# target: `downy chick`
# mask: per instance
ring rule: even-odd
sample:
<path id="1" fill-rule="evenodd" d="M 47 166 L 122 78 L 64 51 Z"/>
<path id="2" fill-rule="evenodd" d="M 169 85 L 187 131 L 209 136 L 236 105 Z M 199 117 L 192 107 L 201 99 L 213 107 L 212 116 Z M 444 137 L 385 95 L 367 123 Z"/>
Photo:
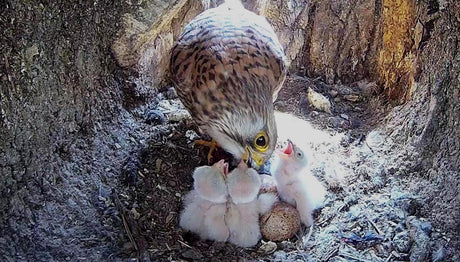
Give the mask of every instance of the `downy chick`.
<path id="1" fill-rule="evenodd" d="M 218 161 L 212 166 L 203 166 L 196 168 L 193 175 L 194 181 L 194 188 L 201 197 L 206 200 L 210 201 L 214 203 L 226 203 L 228 194 L 226 182 L 226 175 L 228 172 L 228 164 L 223 160 Z"/>
<path id="2" fill-rule="evenodd" d="M 313 225 L 313 211 L 323 205 L 326 192 L 319 180 L 307 169 L 308 160 L 303 151 L 292 143 L 292 141 L 288 140 L 288 146 L 283 150 L 275 150 L 278 156 L 272 165 L 271 172 L 276 181 L 278 193 L 281 199 L 282 200 L 296 207 L 300 215 L 302 223 L 308 226 Z"/>
<path id="3" fill-rule="evenodd" d="M 254 169 L 250 168 L 242 161 L 237 168 L 228 174 L 227 181 L 230 199 L 225 220 L 230 232 L 229 241 L 234 244 L 243 247 L 248 247 L 256 245 L 261 238 L 259 222 L 259 215 L 268 211 L 277 199 L 276 195 L 267 193 L 257 196 L 261 185 L 261 180 L 259 174 Z"/>
<path id="4" fill-rule="evenodd" d="M 204 166 L 196 168 L 193 175 L 194 179 L 194 189 L 185 196 L 184 203 L 185 207 L 180 216 L 180 227 L 198 234 L 203 239 L 208 239 L 225 242 L 229 236 L 229 230 L 225 223 L 225 215 L 227 211 L 227 198 L 228 194 L 225 177 L 228 172 L 228 164 L 222 160 L 211 166 Z"/>

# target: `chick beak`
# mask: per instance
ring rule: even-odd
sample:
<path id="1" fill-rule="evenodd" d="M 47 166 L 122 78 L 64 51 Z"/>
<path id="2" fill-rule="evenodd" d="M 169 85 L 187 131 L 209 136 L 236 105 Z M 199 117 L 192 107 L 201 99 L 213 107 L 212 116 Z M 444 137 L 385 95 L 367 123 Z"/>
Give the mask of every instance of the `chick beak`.
<path id="1" fill-rule="evenodd" d="M 241 161 L 240 162 L 237 167 L 243 169 L 247 169 L 248 167 L 248 166 L 243 160 Z"/>
<path id="2" fill-rule="evenodd" d="M 285 158 L 289 158 L 291 155 L 293 151 L 293 145 L 292 141 L 288 140 L 288 143 L 286 147 L 282 150 L 277 150 L 276 152 L 280 157 Z"/>
<path id="3" fill-rule="evenodd" d="M 228 174 L 228 162 L 227 164 L 223 158 L 222 160 L 221 160 L 216 163 L 217 167 L 218 168 L 220 172 L 224 173 L 225 175 Z"/>
<path id="4" fill-rule="evenodd" d="M 223 172 L 226 177 L 228 174 L 228 163 L 224 163 L 223 168 Z"/>

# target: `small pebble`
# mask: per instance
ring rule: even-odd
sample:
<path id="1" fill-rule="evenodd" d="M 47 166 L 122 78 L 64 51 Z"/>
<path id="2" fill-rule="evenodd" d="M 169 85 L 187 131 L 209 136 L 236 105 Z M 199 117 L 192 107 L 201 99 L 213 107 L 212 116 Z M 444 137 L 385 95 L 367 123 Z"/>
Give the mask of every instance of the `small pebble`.
<path id="1" fill-rule="evenodd" d="M 189 139 L 187 140 L 193 141 L 197 139 L 199 137 L 197 133 L 193 130 L 187 130 L 185 134 L 185 136 Z"/>
<path id="2" fill-rule="evenodd" d="M 185 110 L 176 110 L 178 111 L 173 111 L 168 113 L 167 116 L 169 122 L 179 122 L 185 119 L 190 118 L 190 114 Z"/>
<path id="3" fill-rule="evenodd" d="M 309 87 L 307 97 L 309 102 L 311 106 L 317 109 L 328 113 L 331 114 L 331 103 L 328 98 L 321 94 L 317 92 L 310 88 Z"/>
<path id="4" fill-rule="evenodd" d="M 275 243 L 271 241 L 266 242 L 262 240 L 262 245 L 259 247 L 258 252 L 259 253 L 266 254 L 270 254 L 276 251 L 277 247 L 276 243 Z"/>
<path id="5" fill-rule="evenodd" d="M 340 114 L 340 117 L 346 120 L 349 120 L 349 116 L 345 114 Z"/>
<path id="6" fill-rule="evenodd" d="M 278 244 L 279 249 L 284 250 L 292 250 L 296 248 L 294 243 L 290 241 L 286 240 L 287 241 L 283 241 Z"/>
<path id="7" fill-rule="evenodd" d="M 155 162 L 156 162 L 156 171 L 157 173 L 161 171 L 161 167 L 162 161 L 159 157 Z"/>
<path id="8" fill-rule="evenodd" d="M 329 120 L 329 125 L 334 128 L 349 128 L 350 126 L 349 121 L 342 118 L 338 116 L 334 117 L 331 117 L 327 120 Z"/>
<path id="9" fill-rule="evenodd" d="M 334 90 L 330 90 L 329 93 L 332 97 L 336 97 L 338 95 L 338 91 Z"/>
<path id="10" fill-rule="evenodd" d="M 287 255 L 285 251 L 281 250 L 274 252 L 274 261 L 286 261 L 287 259 Z"/>
<path id="11" fill-rule="evenodd" d="M 307 98 L 308 97 L 302 96 L 300 99 L 299 105 L 300 111 L 303 114 L 307 114 L 309 111 L 309 104 L 310 104 Z"/>
<path id="12" fill-rule="evenodd" d="M 151 124 L 156 125 L 165 123 L 166 119 L 165 116 L 162 111 L 158 110 L 151 110 L 147 112 L 145 118 L 145 123 L 147 124 Z"/>
<path id="13" fill-rule="evenodd" d="M 133 215 L 134 219 L 139 219 L 141 215 L 134 207 L 131 209 L 131 211 Z"/>
<path id="14" fill-rule="evenodd" d="M 408 253 L 410 249 L 411 244 L 410 241 L 410 237 L 408 231 L 404 231 L 395 235 L 395 236 L 393 239 L 393 243 L 395 246 L 396 250 L 403 253 Z"/>
<path id="15" fill-rule="evenodd" d="M 359 101 L 360 97 L 358 95 L 354 95 L 350 94 L 351 95 L 345 95 L 344 98 L 348 101 L 352 102 L 356 102 Z"/>
<path id="16" fill-rule="evenodd" d="M 167 99 L 175 99 L 177 98 L 177 94 L 174 88 L 172 87 L 168 89 L 165 94 Z"/>
<path id="17" fill-rule="evenodd" d="M 199 260 L 203 258 L 203 256 L 200 252 L 193 249 L 190 249 L 182 253 L 182 257 L 188 259 L 195 260 Z"/>

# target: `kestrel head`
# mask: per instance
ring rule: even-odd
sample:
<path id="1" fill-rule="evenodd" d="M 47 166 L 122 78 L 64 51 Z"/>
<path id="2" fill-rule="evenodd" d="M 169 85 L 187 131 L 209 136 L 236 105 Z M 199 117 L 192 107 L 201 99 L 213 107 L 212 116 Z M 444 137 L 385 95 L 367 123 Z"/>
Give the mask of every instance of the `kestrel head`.
<path id="1" fill-rule="evenodd" d="M 212 121 L 207 130 L 208 134 L 216 140 L 220 146 L 226 150 L 239 160 L 247 162 L 249 166 L 258 169 L 271 155 L 276 147 L 277 137 L 277 130 L 274 115 L 273 107 L 271 98 L 265 101 L 261 98 L 257 103 L 260 105 L 254 105 L 251 107 L 241 107 L 235 108 L 217 121 Z"/>

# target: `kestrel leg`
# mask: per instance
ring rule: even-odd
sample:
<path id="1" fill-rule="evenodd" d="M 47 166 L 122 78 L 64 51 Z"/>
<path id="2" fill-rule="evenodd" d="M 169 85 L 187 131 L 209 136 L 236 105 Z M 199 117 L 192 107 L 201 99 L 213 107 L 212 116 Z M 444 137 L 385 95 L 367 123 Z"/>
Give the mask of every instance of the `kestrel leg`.
<path id="1" fill-rule="evenodd" d="M 207 155 L 208 164 L 212 163 L 211 162 L 213 152 L 215 151 L 218 146 L 218 144 L 214 139 L 210 141 L 202 140 L 195 140 L 194 143 L 195 145 L 199 145 L 209 147 L 209 151 Z"/>

